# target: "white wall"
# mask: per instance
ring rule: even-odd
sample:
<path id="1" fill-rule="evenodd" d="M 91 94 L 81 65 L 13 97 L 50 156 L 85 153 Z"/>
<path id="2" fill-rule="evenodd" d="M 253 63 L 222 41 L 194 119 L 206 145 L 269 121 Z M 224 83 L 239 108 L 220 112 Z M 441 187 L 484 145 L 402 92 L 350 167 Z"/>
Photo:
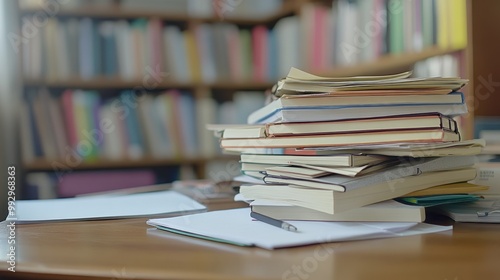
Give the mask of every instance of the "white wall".
<path id="1" fill-rule="evenodd" d="M 19 22 L 17 10 L 17 0 L 1 0 L 0 3 L 0 220 L 4 220 L 7 214 L 7 166 L 16 166 L 16 190 L 17 194 L 16 198 L 19 198 L 19 191 L 21 186 L 20 177 L 20 164 L 19 155 L 17 115 L 19 111 L 19 104 L 22 93 L 21 87 L 20 72 L 19 53 L 12 47 L 10 38 L 15 34 L 20 35 L 18 30 L 19 26 Z"/>

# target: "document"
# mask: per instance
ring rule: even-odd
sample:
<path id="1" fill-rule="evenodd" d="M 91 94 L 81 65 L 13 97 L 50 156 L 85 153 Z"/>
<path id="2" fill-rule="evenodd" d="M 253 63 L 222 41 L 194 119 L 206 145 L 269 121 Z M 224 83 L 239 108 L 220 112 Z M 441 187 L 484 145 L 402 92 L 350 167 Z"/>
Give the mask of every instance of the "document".
<path id="1" fill-rule="evenodd" d="M 239 209 L 225 210 L 202 213 L 170 218 L 154 219 L 147 220 L 147 224 L 166 231 L 209 240 L 244 246 L 256 246 L 267 249 L 273 249 L 329 242 L 381 238 L 403 236 L 444 231 L 452 229 L 452 226 L 441 226 L 419 223 L 373 222 L 325 222 L 303 221 L 288 221 L 299 230 L 295 232 L 287 231 L 250 218 L 250 208 L 241 208 Z"/>
<path id="2" fill-rule="evenodd" d="M 8 219 L 21 223 L 53 221 L 69 221 L 124 218 L 131 217 L 150 217 L 154 215 L 165 215 L 182 214 L 205 211 L 206 207 L 186 196 L 173 191 L 162 191 L 158 192 L 154 192 L 114 196 L 102 196 L 74 198 L 68 198 L 41 200 L 16 201 L 15 218 Z"/>

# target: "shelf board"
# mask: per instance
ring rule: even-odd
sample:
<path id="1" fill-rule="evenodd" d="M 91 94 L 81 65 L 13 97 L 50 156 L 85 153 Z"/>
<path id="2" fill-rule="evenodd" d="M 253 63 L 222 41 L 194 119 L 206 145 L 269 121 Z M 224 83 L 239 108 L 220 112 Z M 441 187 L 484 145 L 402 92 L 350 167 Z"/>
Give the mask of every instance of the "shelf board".
<path id="1" fill-rule="evenodd" d="M 130 10 L 125 8 L 121 8 L 120 5 L 115 5 L 99 7 L 85 7 L 74 9 L 62 9 L 57 12 L 56 17 L 86 17 L 102 19 L 113 19 L 117 20 L 122 19 L 155 18 L 168 21 L 181 22 L 206 22 L 211 23 L 220 22 L 231 23 L 241 25 L 248 25 L 267 24 L 272 23 L 286 16 L 296 13 L 298 7 L 293 3 L 288 3 L 286 1 L 282 8 L 275 14 L 260 18 L 232 18 L 229 13 L 225 17 L 220 17 L 216 15 L 209 17 L 196 17 L 185 14 L 174 14 L 163 11 L 143 10 Z M 33 8 L 20 8 L 20 14 L 23 16 L 29 16 L 41 11 L 41 8 Z"/>
<path id="2" fill-rule="evenodd" d="M 78 78 L 72 78 L 65 80 L 53 80 L 31 79 L 24 79 L 24 85 L 30 87 L 66 88 L 91 89 L 130 89 L 137 88 L 147 90 L 167 89 L 168 88 L 185 89 L 206 88 L 228 90 L 261 90 L 271 88 L 274 83 L 268 82 L 262 82 L 246 81 L 238 82 L 222 81 L 211 83 L 190 82 L 186 83 L 182 82 L 167 81 L 157 84 L 153 87 L 149 88 L 145 88 L 143 81 L 139 80 L 126 80 L 115 78 L 103 78 L 102 77 L 85 80 Z"/>
<path id="3" fill-rule="evenodd" d="M 224 155 L 207 158 L 163 159 L 148 158 L 138 159 L 105 160 L 101 159 L 96 161 L 88 162 L 83 162 L 75 166 L 71 166 L 64 164 L 65 160 L 54 160 L 54 161 L 43 159 L 37 159 L 31 162 L 22 164 L 26 171 L 56 171 L 52 163 L 56 162 L 60 164 L 54 166 L 62 166 L 60 165 L 68 166 L 69 170 L 79 170 L 102 169 L 133 168 L 145 168 L 152 167 L 173 166 L 186 164 L 189 165 L 200 165 L 205 164 L 210 161 L 221 160 L 239 160 L 239 156 Z"/>
<path id="4" fill-rule="evenodd" d="M 329 77 L 344 77 L 349 76 L 374 75 L 391 74 L 410 70 L 416 62 L 432 57 L 449 54 L 463 50 L 464 49 L 445 49 L 437 47 L 432 47 L 420 52 L 416 52 L 396 54 L 390 54 L 382 56 L 372 61 L 366 62 L 362 62 L 352 66 L 344 66 L 334 67 L 333 69 L 325 71 L 314 71 L 313 73 L 317 75 Z"/>

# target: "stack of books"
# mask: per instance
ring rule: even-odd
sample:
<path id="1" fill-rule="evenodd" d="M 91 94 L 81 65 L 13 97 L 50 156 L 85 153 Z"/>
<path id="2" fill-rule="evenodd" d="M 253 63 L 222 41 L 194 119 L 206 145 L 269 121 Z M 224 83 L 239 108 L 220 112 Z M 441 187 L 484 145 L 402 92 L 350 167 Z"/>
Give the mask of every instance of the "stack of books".
<path id="1" fill-rule="evenodd" d="M 305 220 L 380 221 L 422 221 L 425 217 L 425 209 L 392 201 L 396 199 L 412 204 L 433 205 L 450 201 L 475 200 L 479 197 L 468 194 L 485 188 L 467 182 L 476 177 L 475 158 L 485 144 L 482 140 L 462 140 L 457 124 L 453 118 L 467 113 L 464 95 L 459 91 L 468 81 L 460 78 L 409 78 L 410 72 L 386 76 L 335 78 L 320 77 L 292 68 L 287 77 L 277 83 L 273 89 L 274 100 L 250 115 L 246 126 L 216 127 L 222 148 L 227 151 L 241 153 L 242 172 L 247 176 L 253 177 L 254 183 L 241 186 L 240 193 L 245 199 L 252 200 L 253 211 L 280 219 Z M 420 199 L 425 195 L 441 195 L 435 199 Z"/>

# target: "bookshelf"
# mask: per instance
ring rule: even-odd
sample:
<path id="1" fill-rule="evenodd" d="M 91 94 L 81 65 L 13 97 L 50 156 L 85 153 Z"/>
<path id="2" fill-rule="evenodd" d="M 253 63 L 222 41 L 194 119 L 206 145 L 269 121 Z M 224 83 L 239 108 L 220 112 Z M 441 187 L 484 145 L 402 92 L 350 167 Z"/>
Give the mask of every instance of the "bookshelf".
<path id="1" fill-rule="evenodd" d="M 57 12 L 49 17 L 53 26 L 55 20 L 58 28 L 73 20 L 80 24 L 82 20 L 90 19 L 95 24 L 106 22 L 111 24 L 121 21 L 127 22 L 129 32 L 137 21 L 144 20 L 143 27 L 155 21 L 163 31 L 168 26 L 176 27 L 182 36 L 194 36 L 211 28 L 211 36 L 216 36 L 216 33 L 240 35 L 239 44 L 243 45 L 241 34 L 246 31 L 253 43 L 259 27 L 266 45 L 259 55 L 250 44 L 249 54 L 254 60 L 246 63 L 239 57 L 239 67 L 246 67 L 239 78 L 233 77 L 235 68 L 231 64 L 231 60 L 242 55 L 243 51 L 230 58 L 222 59 L 217 52 L 221 45 L 212 45 L 211 53 L 219 55 L 211 58 L 212 70 L 217 73 L 226 72 L 226 76 L 216 76 L 206 80 L 205 73 L 206 57 L 199 56 L 207 49 L 198 49 L 197 55 L 199 60 L 188 76 L 182 78 L 174 72 L 164 80 L 158 82 L 148 94 L 154 97 L 153 103 L 157 101 L 157 97 L 165 92 L 174 90 L 192 96 L 196 107 L 200 100 L 214 100 L 219 106 L 232 99 L 234 93 L 243 91 L 255 95 L 272 87 L 273 82 L 284 75 L 282 69 L 286 69 L 287 63 L 298 63 L 300 68 L 319 75 L 334 76 L 348 76 L 392 73 L 409 70 L 418 62 L 437 56 L 462 54 L 465 50 L 465 46 L 431 44 L 407 50 L 400 50 L 395 53 L 388 50 L 380 50 L 369 59 L 360 59 L 352 63 L 336 63 L 341 60 L 323 48 L 320 55 L 327 55 L 326 63 L 315 65 L 301 65 L 304 59 L 318 60 L 314 50 L 310 49 L 307 44 L 313 45 L 321 42 L 334 48 L 330 43 L 333 38 L 331 34 L 323 41 L 316 35 L 306 35 L 313 37 L 302 38 L 297 35 L 288 42 L 279 35 L 291 30 L 304 32 L 304 26 L 314 29 L 314 24 L 310 23 L 318 14 L 324 24 L 330 21 L 330 9 L 342 9 L 336 3 L 349 1 L 339 0 L 334 2 L 303 0 L 284 0 L 281 7 L 272 14 L 261 17 L 233 17 L 229 14 L 222 18 L 214 13 L 208 16 L 190 16 L 186 14 L 154 10 L 125 9 L 120 5 L 121 1 L 111 1 L 107 6 L 101 7 L 84 6 L 71 9 L 61 6 Z M 24 88 L 36 96 L 39 89 L 46 89 L 58 100 L 65 90 L 82 90 L 88 92 L 98 91 L 103 98 L 120 97 L 122 91 L 139 87 L 143 84 L 140 72 L 128 77 L 122 77 L 118 70 L 110 75 L 95 73 L 85 78 L 72 73 L 60 78 L 61 70 L 55 75 L 43 70 L 47 62 L 41 61 L 37 75 L 25 75 L 23 82 Z M 212 161 L 232 159 L 236 159 L 229 156 L 222 156 L 213 151 L 196 157 L 182 155 L 160 158 L 151 156 L 154 152 L 150 150 L 138 158 L 124 157 L 117 159 L 102 158 L 83 161 L 71 170 L 92 170 L 121 169 L 179 166 L 192 166 L 198 178 L 208 177 L 204 167 Z M 37 156 L 24 161 L 24 169 L 28 172 L 50 171 L 53 167 L 52 163 L 59 159 Z M 299 53 L 294 53 L 295 60 L 288 62 L 281 58 L 272 60 L 278 55 L 279 46 L 293 45 L 297 42 Z M 19 8 L 20 20 L 24 18 L 30 19 L 42 9 L 30 6 Z M 172 63 L 171 57 L 165 60 L 168 54 L 161 53 L 162 66 L 167 60 Z M 195 60 L 191 53 L 186 55 L 186 65 Z M 280 24 L 282 19 L 293 19 L 293 23 Z M 190 126 L 197 126 L 199 132 L 202 125 L 197 120 Z M 198 48 L 206 42 L 200 39 L 194 46 Z M 221 53 L 229 53 L 232 48 L 226 46 Z M 54 54 L 48 50 L 48 57 L 54 59 Z M 206 136 L 199 143 L 207 141 L 210 135 Z M 144 48 L 148 50 L 152 46 L 145 43 Z M 217 40 L 213 37 L 209 43 L 213 44 Z M 154 62 L 159 56 L 148 58 Z M 149 32 L 148 27 L 144 27 L 143 32 Z M 193 71 L 196 67 L 198 72 L 196 77 Z M 258 66 L 262 74 L 256 74 Z M 322 34 L 332 33 L 325 29 Z M 215 111 L 220 111 L 222 107 L 216 107 Z M 42 30 L 42 36 L 49 34 Z M 177 70 L 177 66 L 169 70 Z M 221 71 L 220 64 L 224 64 Z"/>

